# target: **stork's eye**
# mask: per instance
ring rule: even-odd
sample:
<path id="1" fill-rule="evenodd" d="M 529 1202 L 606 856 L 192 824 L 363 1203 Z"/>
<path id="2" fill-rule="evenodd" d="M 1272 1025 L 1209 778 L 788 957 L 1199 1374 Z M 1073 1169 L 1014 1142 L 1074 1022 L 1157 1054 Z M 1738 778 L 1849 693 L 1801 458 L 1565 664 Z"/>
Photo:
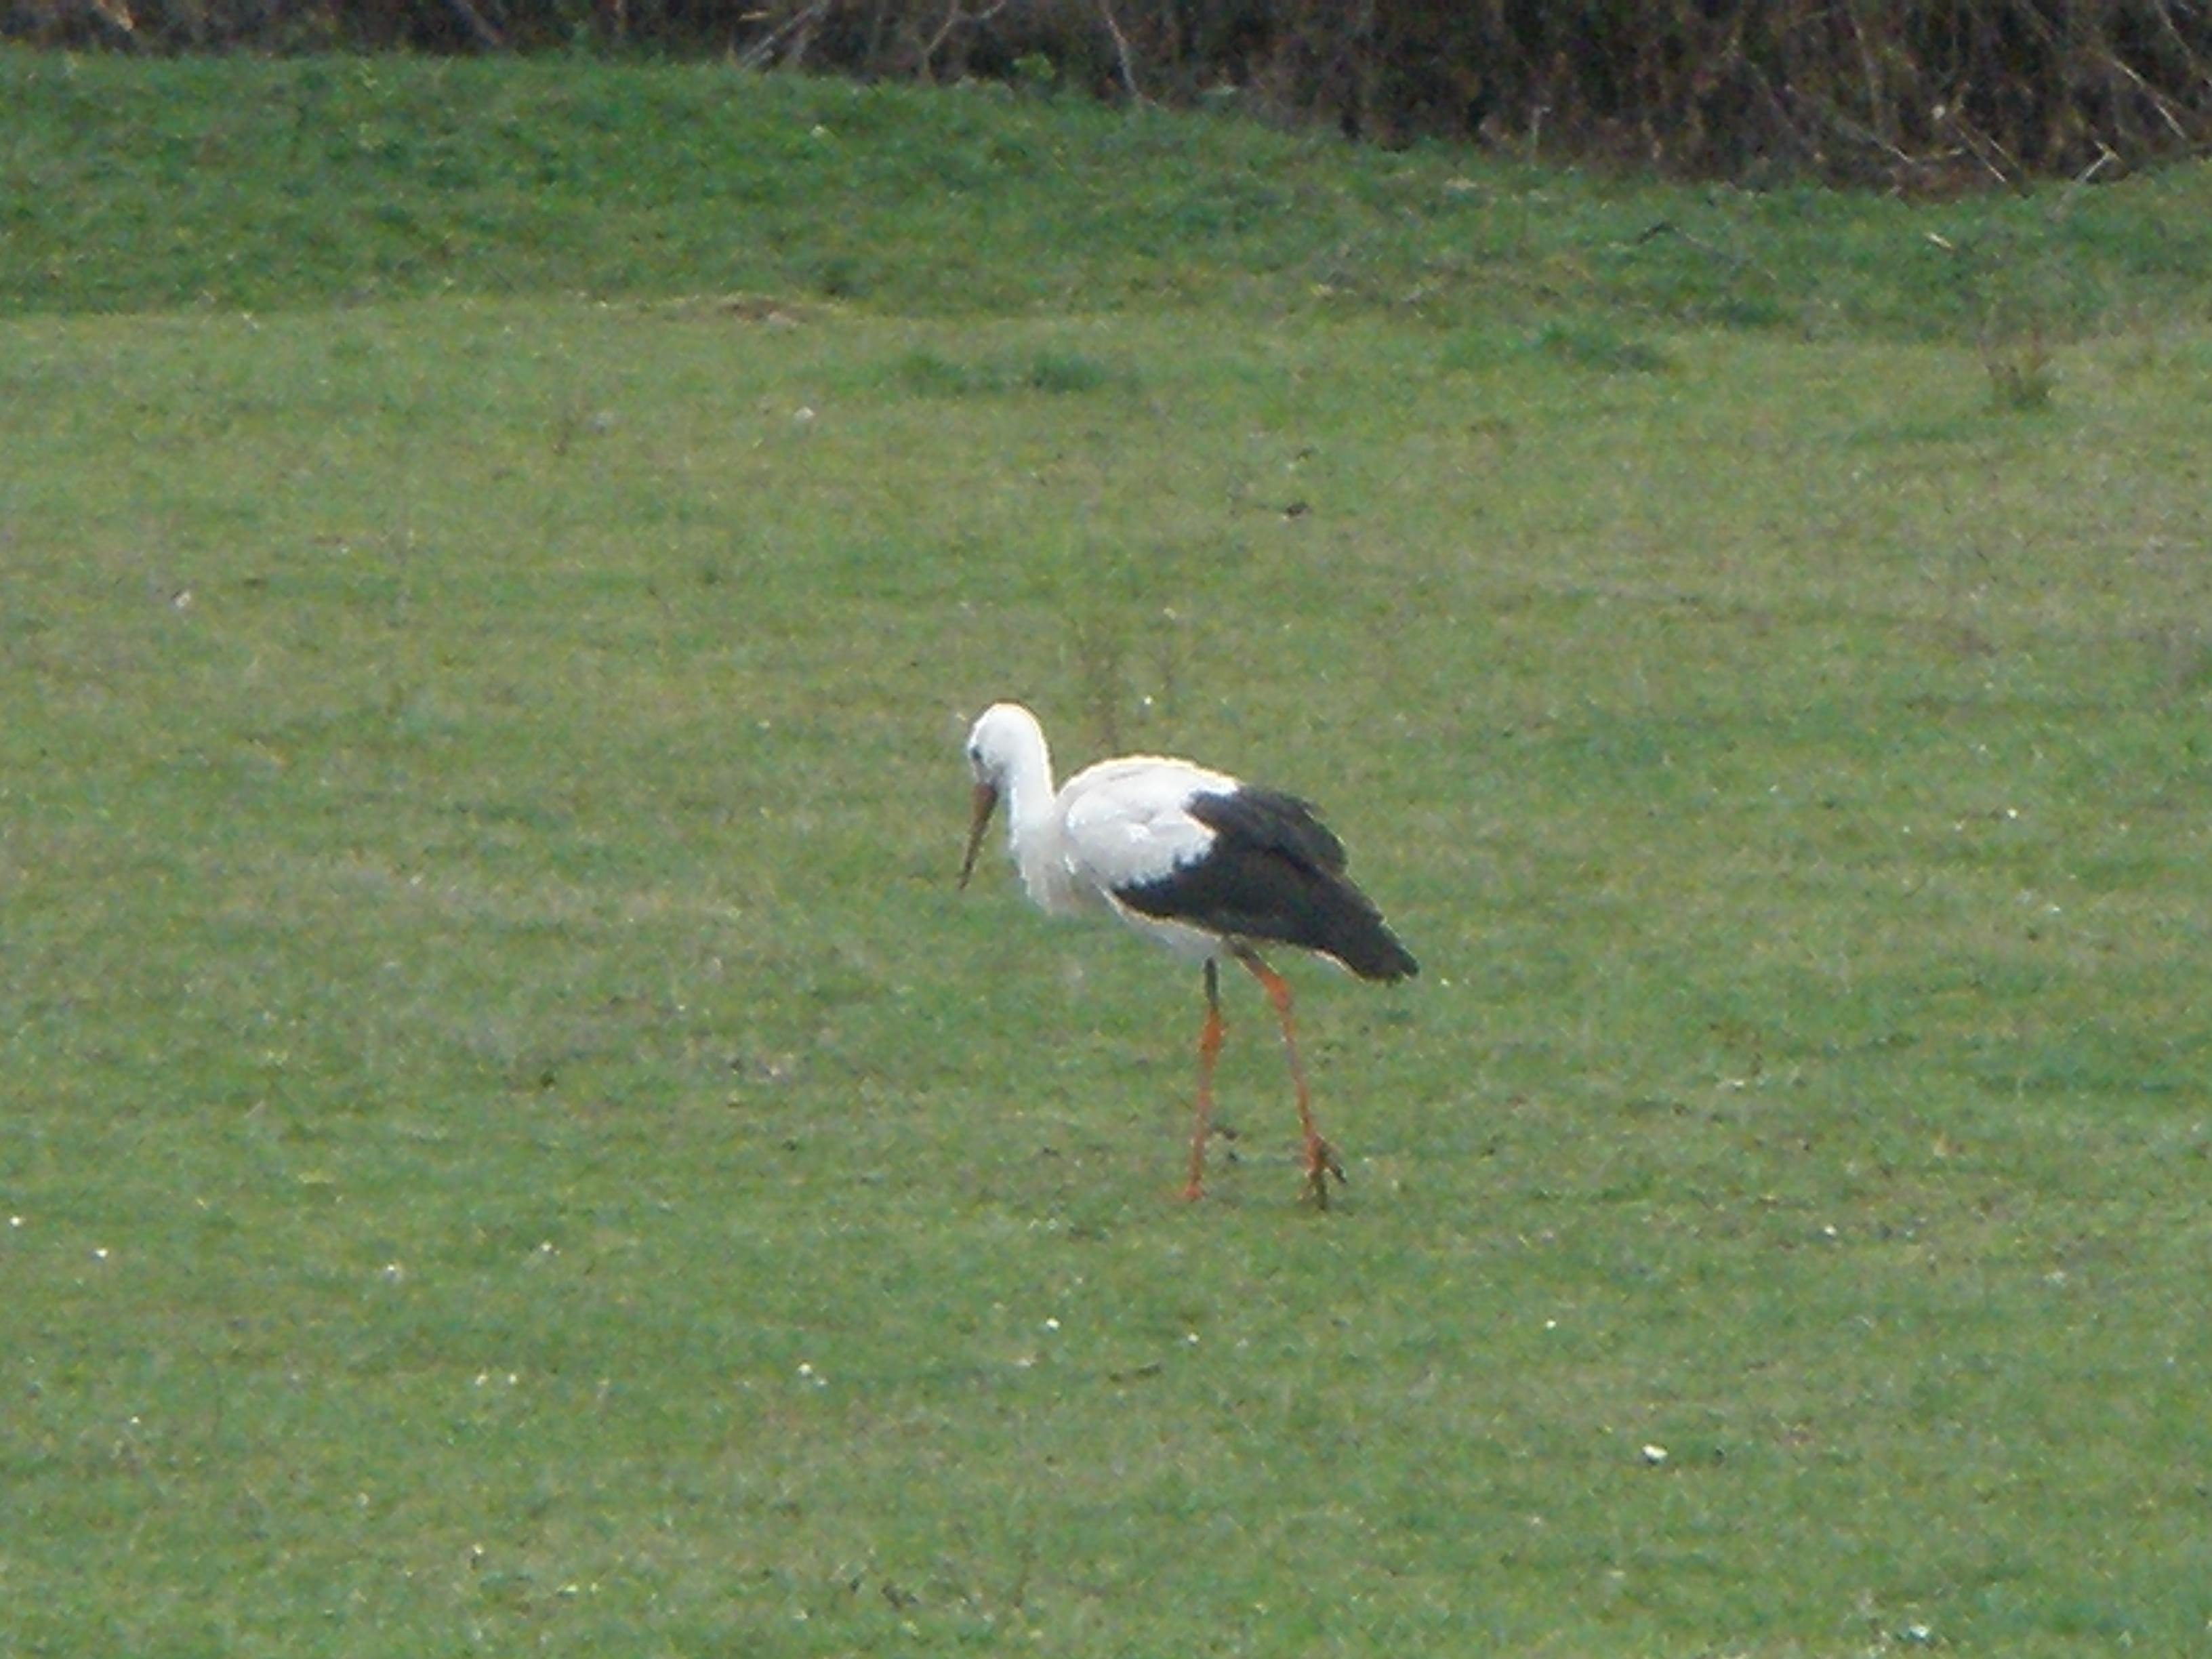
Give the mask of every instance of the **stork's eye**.
<path id="1" fill-rule="evenodd" d="M 983 756 L 980 745 L 972 744 L 968 747 L 967 754 L 972 766 L 981 769 L 983 764 Z"/>

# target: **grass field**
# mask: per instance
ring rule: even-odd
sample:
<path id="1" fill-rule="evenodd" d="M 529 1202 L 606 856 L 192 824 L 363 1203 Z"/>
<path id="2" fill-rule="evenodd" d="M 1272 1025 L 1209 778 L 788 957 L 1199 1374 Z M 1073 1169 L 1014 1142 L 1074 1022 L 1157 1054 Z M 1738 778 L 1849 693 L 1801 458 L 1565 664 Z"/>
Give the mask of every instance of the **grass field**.
<path id="1" fill-rule="evenodd" d="M 2212 1646 L 2211 1021 L 2212 353 L 2203 169 L 2024 199 L 1933 205 L 1663 188 L 1439 151 L 1371 155 L 1218 120 L 668 70 L 425 64 L 128 64 L 10 56 L 0 307 L 0 1653 L 2068 1655 Z M 1295 1127 L 1265 1006 L 1236 985 L 1212 1196 L 1179 1205 L 1196 977 L 1114 930 L 1047 923 L 996 867 L 957 895 L 966 719 L 1000 695 L 1033 701 L 1071 763 L 1118 747 L 1179 749 L 1316 797 L 1425 969 L 1391 991 L 1294 968 L 1321 1114 L 1351 1182 L 1325 1216 L 1299 1206 Z"/>

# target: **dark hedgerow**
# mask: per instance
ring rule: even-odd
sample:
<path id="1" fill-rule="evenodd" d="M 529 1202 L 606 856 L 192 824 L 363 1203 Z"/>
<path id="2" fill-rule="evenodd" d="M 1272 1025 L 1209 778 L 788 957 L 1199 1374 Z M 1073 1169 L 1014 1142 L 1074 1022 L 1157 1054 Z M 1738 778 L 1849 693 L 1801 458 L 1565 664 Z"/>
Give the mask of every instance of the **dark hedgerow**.
<path id="1" fill-rule="evenodd" d="M 1244 104 L 1268 118 L 1321 121 L 1388 145 L 1427 137 L 1477 137 L 1519 153 L 1614 158 L 1674 171 L 1752 180 L 1802 175 L 1938 192 L 2099 169 L 2197 149 L 2212 137 L 2212 9 L 2180 0 L 1632 0 L 1601 6 L 1515 0 L 1043 0 L 949 7 L 939 0 L 0 0 L 0 37 L 136 50 L 526 52 L 723 58 L 743 65 L 798 67 L 874 78 L 997 82 L 1037 96 L 1073 89 L 1123 100 Z"/>

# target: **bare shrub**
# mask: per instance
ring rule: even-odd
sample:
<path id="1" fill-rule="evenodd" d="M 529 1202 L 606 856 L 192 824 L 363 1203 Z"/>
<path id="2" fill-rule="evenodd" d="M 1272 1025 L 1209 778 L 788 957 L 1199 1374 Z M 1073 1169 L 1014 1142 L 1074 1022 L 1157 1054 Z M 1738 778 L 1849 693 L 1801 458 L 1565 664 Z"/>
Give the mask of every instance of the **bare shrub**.
<path id="1" fill-rule="evenodd" d="M 1264 116 L 1335 124 L 1349 135 L 1390 145 L 1425 137 L 1475 137 L 1523 153 L 1607 156 L 1667 170 L 1750 180 L 1798 175 L 1939 193 L 2188 151 L 2212 139 L 2212 10 L 2182 0 L 0 0 L 0 33 L 58 44 L 188 51 L 236 46 L 289 51 L 324 45 L 433 51 L 641 50 L 880 78 L 981 79 L 1076 90 L 1125 101 L 1186 101 L 1231 90 Z"/>

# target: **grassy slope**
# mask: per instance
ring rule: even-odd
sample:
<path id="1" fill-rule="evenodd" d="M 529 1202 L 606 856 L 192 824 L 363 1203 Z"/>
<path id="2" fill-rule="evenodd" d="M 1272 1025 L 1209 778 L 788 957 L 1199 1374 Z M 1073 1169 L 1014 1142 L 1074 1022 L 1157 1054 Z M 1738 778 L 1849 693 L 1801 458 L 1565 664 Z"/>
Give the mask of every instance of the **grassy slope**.
<path id="1" fill-rule="evenodd" d="M 910 314 L 1118 309 L 1132 304 L 1371 305 L 1449 325 L 1539 320 L 1578 311 L 1911 338 L 2026 319 L 2062 332 L 2121 310 L 2196 304 L 2212 246 L 2212 191 L 2197 168 L 2094 190 L 1971 200 L 1929 211 L 1826 192 L 1659 189 L 1632 181 L 1482 164 L 1434 149 L 1394 155 L 1288 137 L 1237 122 L 1127 117 L 1086 106 L 753 78 L 720 70 L 356 60 L 160 64 L 0 53 L 9 235 L 0 255 L 0 309 L 139 309 L 193 302 L 260 309 L 453 292 L 673 295 L 758 288 L 860 297 Z"/>
<path id="2" fill-rule="evenodd" d="M 0 1651 L 645 1651 L 1853 1652 L 1919 1639 L 1996 1654 L 2185 1650 L 2205 1624 L 2207 757 L 2203 459 L 2212 344 L 2138 250 L 2195 174 L 2084 198 L 2069 210 L 1732 202 L 1497 172 L 1462 156 L 1357 156 L 1237 130 L 707 76 L 414 65 L 115 66 L 1 58 L 12 92 L 59 100 L 77 76 L 147 92 L 87 103 L 215 165 L 162 179 L 164 146 L 13 130 L 15 177 L 113 169 L 15 212 L 4 290 L 40 313 L 0 331 Z M 1171 1204 L 1195 988 L 1109 932 L 1048 928 L 1001 882 L 954 899 L 961 714 L 1005 690 L 1035 697 L 1070 753 L 1172 743 L 1320 795 L 1428 970 L 1401 994 L 1300 974 L 1323 1114 L 1354 1176 L 1340 1212 L 1297 1214 L 1287 1109 L 1260 1007 L 1240 1000 L 1224 1079 L 1239 1155 L 1200 1209 Z M 1911 259 L 1978 215 L 2016 240 L 2109 212 L 2090 315 L 2015 262 L 2039 318 L 2120 324 L 2063 349 L 2049 410 L 1996 414 L 1971 346 L 1920 341 Z M 653 168 L 590 162 L 670 131 L 723 176 L 702 101 L 811 157 L 815 124 L 881 131 L 839 151 L 854 210 L 699 206 Z M 1654 290 L 1623 232 L 1705 215 L 1770 250 L 1787 330 L 1686 328 L 1741 296 Z M 306 87 L 364 160 L 303 173 L 295 225 L 264 234 L 250 131 Z M 1345 216 L 1331 235 L 1259 206 L 1158 239 L 1118 197 L 1213 204 L 1257 190 Z M 487 164 L 441 183 L 429 156 L 566 155 L 551 198 Z M 1449 265 L 1449 214 L 1519 225 L 1481 270 Z M 470 240 L 435 278 L 385 238 L 401 216 Z M 112 228 L 115 258 L 72 264 L 40 242 L 64 211 Z M 664 296 L 736 288 L 786 296 L 777 320 Z M 987 159 L 1025 147 L 1068 152 L 1060 179 Z M 453 279 L 447 303 L 331 307 Z M 547 110 L 602 109 L 589 144 Z M 948 152 L 994 186 L 951 194 Z"/>

